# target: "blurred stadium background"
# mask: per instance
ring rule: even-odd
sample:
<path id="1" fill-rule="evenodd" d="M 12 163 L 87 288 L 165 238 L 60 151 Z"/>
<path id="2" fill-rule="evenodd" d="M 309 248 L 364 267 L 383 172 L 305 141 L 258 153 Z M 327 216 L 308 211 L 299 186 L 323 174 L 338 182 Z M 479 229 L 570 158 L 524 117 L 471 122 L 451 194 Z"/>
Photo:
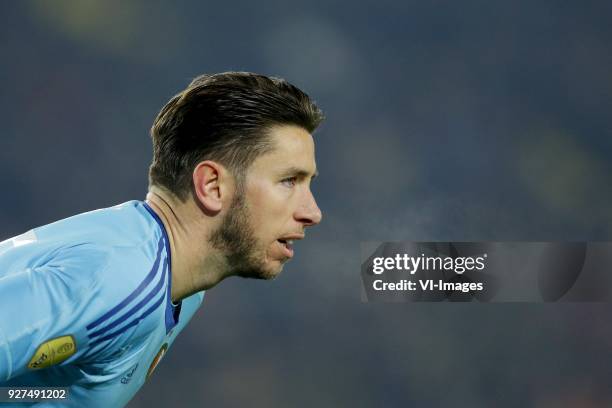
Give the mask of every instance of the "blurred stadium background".
<path id="1" fill-rule="evenodd" d="M 274 1 L 270 2 L 42 1 L 3 2 L 0 8 L 1 75 L 0 240 L 79 212 L 145 197 L 151 148 L 147 132 L 155 115 L 167 99 L 200 73 L 242 69 L 284 77 L 310 93 L 329 117 L 316 136 L 320 173 L 314 187 L 325 221 L 297 246 L 296 258 L 274 282 L 228 280 L 207 294 L 205 304 L 129 407 L 203 406 L 296 407 L 448 406 L 469 407 L 612 407 L 612 308 L 606 304 L 453 304 L 362 304 L 359 271 L 359 242 L 370 240 L 612 240 L 612 3 L 603 1 L 565 2 L 520 0 L 511 2 L 461 1 Z"/>

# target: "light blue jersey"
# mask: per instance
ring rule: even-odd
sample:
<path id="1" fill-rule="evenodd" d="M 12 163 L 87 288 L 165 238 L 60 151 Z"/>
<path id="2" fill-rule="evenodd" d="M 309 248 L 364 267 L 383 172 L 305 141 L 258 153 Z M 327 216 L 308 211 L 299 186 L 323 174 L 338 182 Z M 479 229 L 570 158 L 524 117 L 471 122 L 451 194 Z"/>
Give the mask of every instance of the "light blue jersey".
<path id="1" fill-rule="evenodd" d="M 117 206 L 85 213 L 34 229 L 26 233 L 0 243 L 0 386 L 69 387 L 69 398 L 63 401 L 38 403 L 36 407 L 123 407 L 144 383 L 168 348 L 201 304 L 204 292 L 194 294 L 175 306 L 171 301 L 170 244 L 162 222 L 145 202 L 131 201 Z M 21 407 L 28 404 L 14 404 Z"/>

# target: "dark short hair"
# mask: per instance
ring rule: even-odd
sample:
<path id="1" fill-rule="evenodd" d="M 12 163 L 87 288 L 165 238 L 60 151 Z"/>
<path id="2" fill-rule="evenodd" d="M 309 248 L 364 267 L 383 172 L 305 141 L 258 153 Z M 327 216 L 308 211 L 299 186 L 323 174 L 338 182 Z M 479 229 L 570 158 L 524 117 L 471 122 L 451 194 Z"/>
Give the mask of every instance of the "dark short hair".
<path id="1" fill-rule="evenodd" d="M 323 119 L 323 114 L 309 96 L 293 85 L 282 79 L 245 72 L 225 72 L 211 75 L 202 75 L 194 79 L 185 90 L 174 96 L 159 112 L 151 129 L 153 145 L 153 160 L 149 170 L 149 184 L 165 188 L 184 201 L 193 190 L 192 175 L 194 167 L 203 160 L 214 160 L 227 167 L 240 180 L 249 166 L 258 156 L 273 149 L 268 133 L 272 127 L 282 125 L 294 125 L 313 133 Z"/>

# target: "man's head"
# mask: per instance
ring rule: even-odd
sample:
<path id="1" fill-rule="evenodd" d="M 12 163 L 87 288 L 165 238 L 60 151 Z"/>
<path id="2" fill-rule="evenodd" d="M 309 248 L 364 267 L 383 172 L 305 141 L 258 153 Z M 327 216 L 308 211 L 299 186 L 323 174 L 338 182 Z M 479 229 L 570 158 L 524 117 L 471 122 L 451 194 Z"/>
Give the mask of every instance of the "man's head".
<path id="1" fill-rule="evenodd" d="M 283 263 L 293 255 L 290 241 L 303 237 L 305 227 L 320 222 L 321 214 L 310 191 L 310 182 L 316 172 L 314 145 L 311 134 L 323 119 L 322 113 L 306 94 L 284 80 L 248 73 L 231 72 L 198 77 L 182 92 L 171 99 L 158 115 L 151 130 L 154 154 L 149 174 L 150 184 L 168 191 L 181 201 L 194 200 L 206 215 L 222 217 L 219 226 L 209 237 L 210 244 L 224 255 L 233 273 L 247 277 L 270 278 L 277 275 Z M 231 201 L 226 193 L 231 188 Z"/>
<path id="2" fill-rule="evenodd" d="M 324 119 L 321 111 L 305 93 L 284 80 L 245 72 L 228 72 L 201 76 L 193 80 L 186 89 L 173 97 L 162 109 L 155 120 L 151 130 L 153 142 L 153 161 L 149 170 L 149 184 L 164 187 L 184 202 L 193 191 L 192 172 L 196 165 L 203 160 L 213 160 L 223 165 L 234 173 L 238 180 L 242 181 L 246 170 L 256 157 L 271 150 L 269 130 L 278 125 L 294 125 L 312 133 Z"/>

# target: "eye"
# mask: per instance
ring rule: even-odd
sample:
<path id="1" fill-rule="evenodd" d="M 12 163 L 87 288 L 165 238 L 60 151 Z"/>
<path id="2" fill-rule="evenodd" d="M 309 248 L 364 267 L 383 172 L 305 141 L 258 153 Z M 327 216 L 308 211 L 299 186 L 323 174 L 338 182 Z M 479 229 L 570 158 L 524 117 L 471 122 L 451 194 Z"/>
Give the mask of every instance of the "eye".
<path id="1" fill-rule="evenodd" d="M 286 187 L 290 187 L 288 188 L 294 187 L 297 181 L 297 177 L 289 177 L 284 179 L 280 182 Z"/>

